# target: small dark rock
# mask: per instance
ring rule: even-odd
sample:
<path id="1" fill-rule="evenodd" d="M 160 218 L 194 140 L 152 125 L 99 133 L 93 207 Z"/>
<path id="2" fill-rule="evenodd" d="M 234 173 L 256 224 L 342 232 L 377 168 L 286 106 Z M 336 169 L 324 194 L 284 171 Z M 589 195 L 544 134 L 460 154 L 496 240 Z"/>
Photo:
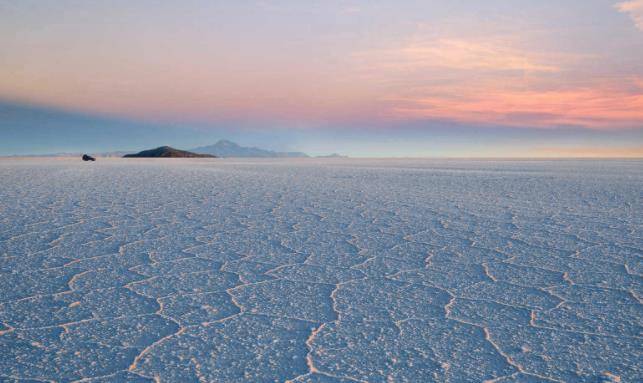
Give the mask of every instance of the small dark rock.
<path id="1" fill-rule="evenodd" d="M 93 157 L 86 154 L 85 153 L 82 157 L 82 160 L 85 161 L 94 161 L 97 160 Z"/>

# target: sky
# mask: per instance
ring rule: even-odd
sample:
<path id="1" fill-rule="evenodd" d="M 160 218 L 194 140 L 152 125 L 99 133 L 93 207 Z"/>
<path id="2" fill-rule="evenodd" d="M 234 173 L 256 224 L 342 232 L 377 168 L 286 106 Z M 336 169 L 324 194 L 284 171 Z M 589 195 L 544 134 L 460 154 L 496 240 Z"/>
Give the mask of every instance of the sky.
<path id="1" fill-rule="evenodd" d="M 134 150 L 165 144 L 187 149 L 225 138 L 247 145 L 320 154 L 335 152 L 356 156 L 449 156 L 620 157 L 643 156 L 643 0 L 572 0 L 274 1 L 140 1 L 0 0 L 0 155 L 73 151 Z"/>

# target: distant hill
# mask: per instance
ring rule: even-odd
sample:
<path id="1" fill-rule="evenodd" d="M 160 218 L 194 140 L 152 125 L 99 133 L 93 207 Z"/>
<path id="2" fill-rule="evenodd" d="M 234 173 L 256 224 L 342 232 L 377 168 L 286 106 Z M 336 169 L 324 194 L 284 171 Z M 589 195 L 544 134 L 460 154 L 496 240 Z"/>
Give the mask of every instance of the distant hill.
<path id="1" fill-rule="evenodd" d="M 213 155 L 219 157 L 243 157 L 266 158 L 277 158 L 290 157 L 294 158 L 303 157 L 310 157 L 306 154 L 301 152 L 279 152 L 252 147 L 244 147 L 227 140 L 220 140 L 213 145 L 205 146 L 191 149 L 192 152 Z"/>
<path id="2" fill-rule="evenodd" d="M 216 156 L 208 154 L 201 154 L 195 153 L 188 151 L 179 150 L 168 146 L 163 146 L 154 149 L 146 150 L 140 152 L 135 154 L 127 154 L 122 157 L 127 158 L 215 158 Z"/>

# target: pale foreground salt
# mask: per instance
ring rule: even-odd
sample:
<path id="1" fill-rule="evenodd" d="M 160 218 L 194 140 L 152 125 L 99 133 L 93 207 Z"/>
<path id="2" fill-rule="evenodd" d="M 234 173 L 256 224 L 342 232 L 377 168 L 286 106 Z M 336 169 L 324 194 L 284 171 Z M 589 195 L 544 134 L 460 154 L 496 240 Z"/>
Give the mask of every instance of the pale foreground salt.
<path id="1" fill-rule="evenodd" d="M 0 382 L 38 381 L 141 382 L 147 381 L 260 382 L 598 382 L 641 382 L 643 161 L 285 160 L 146 160 L 100 159 L 93 164 L 69 159 L 0 159 Z"/>

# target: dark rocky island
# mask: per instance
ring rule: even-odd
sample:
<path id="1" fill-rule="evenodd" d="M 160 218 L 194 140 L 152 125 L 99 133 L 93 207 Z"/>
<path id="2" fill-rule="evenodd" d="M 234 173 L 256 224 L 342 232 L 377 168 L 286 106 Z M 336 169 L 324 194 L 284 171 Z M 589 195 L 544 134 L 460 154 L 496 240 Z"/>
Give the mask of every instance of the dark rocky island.
<path id="1" fill-rule="evenodd" d="M 201 154 L 177 149 L 167 146 L 163 146 L 154 149 L 146 150 L 140 152 L 135 154 L 127 154 L 122 157 L 126 158 L 216 158 L 216 156 L 208 154 Z"/>
<path id="2" fill-rule="evenodd" d="M 83 154 L 82 159 L 84 161 L 95 161 L 95 158 L 86 154 Z"/>

